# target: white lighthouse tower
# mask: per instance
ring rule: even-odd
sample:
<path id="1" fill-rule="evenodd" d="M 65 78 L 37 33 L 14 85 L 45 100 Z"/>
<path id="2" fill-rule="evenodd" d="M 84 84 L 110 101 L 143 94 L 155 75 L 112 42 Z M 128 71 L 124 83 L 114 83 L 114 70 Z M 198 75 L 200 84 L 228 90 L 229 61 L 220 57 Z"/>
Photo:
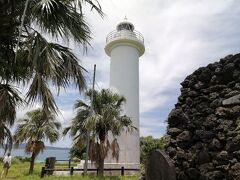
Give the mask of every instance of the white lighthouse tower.
<path id="1" fill-rule="evenodd" d="M 139 57 L 143 55 L 145 50 L 144 43 L 144 39 L 142 35 L 134 29 L 134 25 L 125 19 L 125 20 L 117 25 L 116 30 L 113 31 L 107 36 L 106 41 L 105 51 L 107 55 L 111 57 L 110 68 L 110 87 L 126 98 L 126 102 L 123 114 L 125 114 L 131 118 L 134 126 L 138 128 L 138 130 L 130 134 L 124 132 L 118 139 L 120 150 L 118 164 L 122 165 L 126 168 L 139 168 L 140 162 L 140 155 L 139 134 Z"/>

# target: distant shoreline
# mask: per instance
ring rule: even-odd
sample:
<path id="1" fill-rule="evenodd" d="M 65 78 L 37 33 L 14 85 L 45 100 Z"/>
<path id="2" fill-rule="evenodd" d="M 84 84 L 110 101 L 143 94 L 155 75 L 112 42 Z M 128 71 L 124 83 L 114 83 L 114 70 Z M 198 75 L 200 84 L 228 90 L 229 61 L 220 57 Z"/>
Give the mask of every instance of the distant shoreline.
<path id="1" fill-rule="evenodd" d="M 44 162 L 47 157 L 56 157 L 57 160 L 68 160 L 69 158 L 69 153 L 70 149 L 69 148 L 65 148 L 51 147 L 47 146 L 46 149 L 43 150 L 43 152 L 40 152 L 37 157 L 36 162 Z M 11 152 L 11 154 L 13 157 L 18 156 L 25 157 L 29 157 L 32 155 L 30 154 L 26 154 L 25 149 L 23 148 L 16 148 L 18 149 L 13 148 Z M 0 157 L 4 156 L 4 149 L 0 149 Z"/>
<path id="2" fill-rule="evenodd" d="M 62 147 L 47 146 L 45 146 L 45 150 L 70 150 L 70 148 Z M 20 144 L 18 148 L 15 148 L 13 144 L 13 149 L 25 149 L 26 144 Z M 5 148 L 1 147 L 0 148 L 2 150 Z"/>

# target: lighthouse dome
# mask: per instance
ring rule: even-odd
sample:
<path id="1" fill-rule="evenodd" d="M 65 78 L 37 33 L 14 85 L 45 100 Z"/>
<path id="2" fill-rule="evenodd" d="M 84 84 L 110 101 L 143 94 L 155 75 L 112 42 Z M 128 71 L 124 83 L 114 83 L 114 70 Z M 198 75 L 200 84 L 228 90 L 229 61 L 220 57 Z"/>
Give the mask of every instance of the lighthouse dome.
<path id="1" fill-rule="evenodd" d="M 134 26 L 131 22 L 125 21 L 121 22 L 116 26 L 117 31 L 125 30 L 134 31 Z"/>

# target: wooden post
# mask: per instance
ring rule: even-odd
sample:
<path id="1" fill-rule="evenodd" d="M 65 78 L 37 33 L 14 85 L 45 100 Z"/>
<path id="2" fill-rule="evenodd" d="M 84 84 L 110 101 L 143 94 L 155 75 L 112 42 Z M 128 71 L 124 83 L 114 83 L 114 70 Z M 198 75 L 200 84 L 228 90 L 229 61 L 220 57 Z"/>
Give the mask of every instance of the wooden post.
<path id="1" fill-rule="evenodd" d="M 124 167 L 121 167 L 121 176 L 124 176 Z"/>
<path id="2" fill-rule="evenodd" d="M 73 174 L 74 168 L 72 166 L 70 169 L 70 175 L 73 176 Z"/>
<path id="3" fill-rule="evenodd" d="M 45 167 L 42 167 L 42 168 L 41 172 L 40 177 L 43 178 L 45 174 Z"/>

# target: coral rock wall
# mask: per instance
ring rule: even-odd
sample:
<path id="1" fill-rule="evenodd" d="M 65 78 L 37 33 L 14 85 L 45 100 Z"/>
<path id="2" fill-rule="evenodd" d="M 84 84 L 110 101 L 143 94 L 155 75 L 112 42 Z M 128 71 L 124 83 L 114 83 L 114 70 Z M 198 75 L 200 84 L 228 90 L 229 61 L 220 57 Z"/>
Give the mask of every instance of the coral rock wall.
<path id="1" fill-rule="evenodd" d="M 236 127 L 240 121 L 240 54 L 230 55 L 220 61 L 198 69 L 193 74 L 188 76 L 182 83 L 181 94 L 175 107 L 170 113 L 168 119 L 168 129 L 167 133 L 169 141 L 166 147 L 166 151 L 175 164 L 177 176 L 179 180 L 225 180 L 231 180 L 240 179 L 240 137 L 236 131 Z"/>

